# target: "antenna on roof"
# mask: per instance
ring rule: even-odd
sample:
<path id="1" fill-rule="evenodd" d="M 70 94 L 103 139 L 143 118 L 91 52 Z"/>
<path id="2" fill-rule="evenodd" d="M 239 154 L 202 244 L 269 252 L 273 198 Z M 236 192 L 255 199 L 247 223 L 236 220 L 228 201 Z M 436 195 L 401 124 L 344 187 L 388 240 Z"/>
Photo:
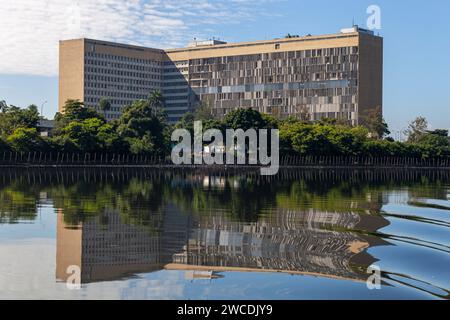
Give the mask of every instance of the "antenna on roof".
<path id="1" fill-rule="evenodd" d="M 353 16 L 352 21 L 352 25 L 354 28 L 355 24 L 355 20 Z"/>

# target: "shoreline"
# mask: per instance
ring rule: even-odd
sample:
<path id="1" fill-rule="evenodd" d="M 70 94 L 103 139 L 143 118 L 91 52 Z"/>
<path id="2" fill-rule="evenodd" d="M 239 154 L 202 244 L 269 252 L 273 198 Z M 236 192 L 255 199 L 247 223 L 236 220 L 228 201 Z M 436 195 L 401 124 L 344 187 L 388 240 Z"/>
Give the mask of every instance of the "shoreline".
<path id="1" fill-rule="evenodd" d="M 262 168 L 266 168 L 266 166 L 253 165 L 171 165 L 165 164 L 161 165 L 155 164 L 142 165 L 120 164 L 115 165 L 107 164 L 100 165 L 88 164 L 17 164 L 0 164 L 0 168 L 40 168 L 44 169 L 48 168 L 65 169 L 117 169 L 164 169 L 171 170 L 186 169 L 193 170 L 197 169 L 244 170 L 257 170 Z M 278 169 L 359 169 L 401 169 L 424 170 L 450 170 L 450 166 L 432 166 L 384 165 L 313 165 L 280 165 Z"/>

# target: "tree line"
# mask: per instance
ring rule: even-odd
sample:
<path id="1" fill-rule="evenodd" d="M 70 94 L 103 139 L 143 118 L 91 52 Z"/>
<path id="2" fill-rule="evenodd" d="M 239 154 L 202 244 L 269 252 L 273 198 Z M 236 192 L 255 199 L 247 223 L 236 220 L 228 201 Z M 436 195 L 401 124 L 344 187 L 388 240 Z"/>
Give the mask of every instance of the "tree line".
<path id="1" fill-rule="evenodd" d="M 447 130 L 429 130 L 426 118 L 419 117 L 410 123 L 406 133 L 408 138 L 405 142 L 395 141 L 388 136 L 390 132 L 386 123 L 383 119 L 379 108 L 374 110 L 362 120 L 363 126 L 352 126 L 339 120 L 326 118 L 318 121 L 311 121 L 302 114 L 282 119 L 262 113 L 252 109 L 237 109 L 220 118 L 215 116 L 207 104 L 203 103 L 193 112 L 188 112 L 175 124 L 169 124 L 164 109 L 164 101 L 160 91 L 155 91 L 146 100 L 138 100 L 124 108 L 120 118 L 107 123 L 105 115 L 110 108 L 110 104 L 107 99 L 102 99 L 98 111 L 77 100 L 69 100 L 65 103 L 64 112 L 55 114 L 55 126 L 50 137 L 44 137 L 40 135 L 38 123 L 42 118 L 35 104 L 23 109 L 0 101 L 0 152 L 12 151 L 21 153 L 35 151 L 44 152 L 87 153 L 96 152 L 159 156 L 169 155 L 174 144 L 171 140 L 171 134 L 174 129 L 185 128 L 193 134 L 194 121 L 201 120 L 205 131 L 212 128 L 221 130 L 232 129 L 280 129 L 280 154 L 286 155 L 353 156 L 399 156 L 423 158 L 450 156 L 450 140 Z"/>

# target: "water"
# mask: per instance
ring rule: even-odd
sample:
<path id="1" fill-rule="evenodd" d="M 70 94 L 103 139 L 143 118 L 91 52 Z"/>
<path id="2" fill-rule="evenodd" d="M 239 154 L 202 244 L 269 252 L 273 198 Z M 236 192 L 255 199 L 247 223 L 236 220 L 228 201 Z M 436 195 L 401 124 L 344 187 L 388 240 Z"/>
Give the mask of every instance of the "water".
<path id="1" fill-rule="evenodd" d="M 254 173 L 188 172 L 129 170 L 100 171 L 78 170 L 0 170 L 0 299 L 41 299 L 450 299 L 450 171 L 328 171 L 312 170 L 282 171 L 277 177 L 263 178 Z M 368 290 L 368 267 L 381 269 L 381 289 Z M 70 284 L 80 280 L 82 286 L 74 291 Z"/>

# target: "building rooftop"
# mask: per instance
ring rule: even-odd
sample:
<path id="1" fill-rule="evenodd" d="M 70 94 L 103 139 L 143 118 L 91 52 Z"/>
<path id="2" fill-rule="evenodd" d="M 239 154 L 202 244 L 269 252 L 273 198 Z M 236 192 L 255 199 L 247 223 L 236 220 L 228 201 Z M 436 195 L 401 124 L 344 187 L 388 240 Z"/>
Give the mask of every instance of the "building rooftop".
<path id="1" fill-rule="evenodd" d="M 200 41 L 194 40 L 194 41 L 189 43 L 188 46 L 189 47 L 199 47 L 210 46 L 217 45 L 226 44 L 228 43 L 223 41 L 217 40 L 210 40 Z"/>
<path id="2" fill-rule="evenodd" d="M 344 34 L 351 33 L 355 33 L 355 32 L 359 33 L 363 33 L 371 35 L 374 35 L 374 33 L 373 31 L 361 28 L 358 26 L 356 25 L 350 28 L 342 28 L 340 32 Z"/>
<path id="3" fill-rule="evenodd" d="M 350 34 L 334 34 L 318 36 L 307 36 L 292 38 L 279 38 L 267 40 L 260 40 L 248 42 L 242 42 L 221 44 L 217 44 L 210 46 L 216 49 L 232 47 L 237 47 L 254 46 L 264 44 L 270 44 L 292 42 L 299 42 L 319 40 L 335 38 L 344 37 L 355 36 L 358 34 L 357 32 L 352 35 Z M 201 50 L 205 49 L 204 45 L 199 47 L 189 47 L 169 49 L 164 50 L 169 53 L 173 52 Z"/>
<path id="4" fill-rule="evenodd" d="M 61 42 L 82 40 L 83 39 L 92 43 L 96 43 L 121 48 L 125 48 L 129 49 L 132 48 L 138 51 L 152 51 L 161 53 L 168 52 L 166 53 L 176 52 L 202 50 L 211 47 L 217 48 L 240 47 L 267 44 L 283 43 L 311 41 L 333 39 L 339 38 L 354 37 L 361 33 L 375 36 L 373 31 L 361 28 L 356 25 L 350 28 L 342 28 L 339 33 L 322 35 L 316 35 L 316 36 L 308 34 L 304 36 L 298 36 L 265 40 L 261 40 L 244 42 L 228 43 L 224 41 L 214 39 L 212 40 L 195 40 L 191 42 L 185 47 L 178 48 L 160 49 L 134 45 L 124 44 L 87 38 L 62 40 Z"/>

